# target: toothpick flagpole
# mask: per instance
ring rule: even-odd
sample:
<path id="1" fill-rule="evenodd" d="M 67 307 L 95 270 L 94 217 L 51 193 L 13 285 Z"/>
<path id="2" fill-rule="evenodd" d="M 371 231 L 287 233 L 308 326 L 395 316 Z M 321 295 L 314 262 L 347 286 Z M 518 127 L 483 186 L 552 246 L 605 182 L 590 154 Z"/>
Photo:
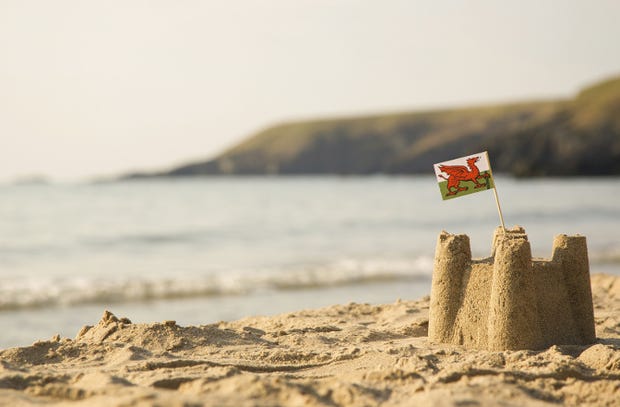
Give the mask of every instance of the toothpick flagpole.
<path id="1" fill-rule="evenodd" d="M 491 179 L 493 179 L 494 186 L 493 191 L 499 216 L 502 228 L 505 233 L 506 230 L 505 225 L 498 196 L 496 183 L 493 177 L 491 166 L 488 153 L 486 150 L 485 153 L 487 162 L 489 165 L 489 172 Z"/>

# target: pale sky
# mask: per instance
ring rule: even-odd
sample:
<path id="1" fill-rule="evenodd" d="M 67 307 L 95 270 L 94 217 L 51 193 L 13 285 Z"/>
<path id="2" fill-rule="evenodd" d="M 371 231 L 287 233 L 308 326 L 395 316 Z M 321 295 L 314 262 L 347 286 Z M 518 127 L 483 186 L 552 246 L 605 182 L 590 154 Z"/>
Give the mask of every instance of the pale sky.
<path id="1" fill-rule="evenodd" d="M 0 181 L 41 173 L 58 180 L 74 180 L 135 170 L 164 169 L 190 160 L 206 159 L 259 130 L 273 124 L 291 119 L 419 109 L 547 97 L 568 97 L 583 86 L 620 72 L 620 1 L 525 0 L 521 1 L 307 0 L 224 0 L 220 1 L 160 0 L 0 0 Z"/>

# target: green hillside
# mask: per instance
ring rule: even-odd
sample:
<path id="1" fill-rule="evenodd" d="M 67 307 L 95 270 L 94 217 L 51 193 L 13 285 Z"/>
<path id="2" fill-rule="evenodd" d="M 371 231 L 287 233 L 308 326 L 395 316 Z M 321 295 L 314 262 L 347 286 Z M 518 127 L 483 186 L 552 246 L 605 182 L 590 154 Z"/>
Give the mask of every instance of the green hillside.
<path id="1" fill-rule="evenodd" d="M 510 104 L 460 109 L 428 111 L 382 115 L 293 122 L 277 125 L 258 133 L 213 159 L 186 165 L 156 175 L 176 176 L 212 174 L 405 174 L 431 171 L 433 163 L 484 150 L 489 151 L 495 170 L 521 176 L 544 175 L 597 175 L 620 174 L 620 76 L 584 89 L 573 99 Z"/>

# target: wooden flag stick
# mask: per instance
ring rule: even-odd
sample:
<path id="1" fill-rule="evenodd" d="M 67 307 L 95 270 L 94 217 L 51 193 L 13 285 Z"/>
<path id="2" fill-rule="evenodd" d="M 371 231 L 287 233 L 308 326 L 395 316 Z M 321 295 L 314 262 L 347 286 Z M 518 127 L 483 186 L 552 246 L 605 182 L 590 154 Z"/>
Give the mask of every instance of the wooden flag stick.
<path id="1" fill-rule="evenodd" d="M 506 230 L 505 225 L 498 196 L 497 189 L 495 181 L 493 177 L 491 166 L 489 158 L 488 153 L 489 152 L 485 151 L 486 158 L 489 165 L 489 172 L 491 179 L 493 179 L 494 186 L 493 191 L 499 216 L 502 228 L 505 233 Z"/>
<path id="2" fill-rule="evenodd" d="M 502 213 L 497 192 L 496 187 L 494 187 L 494 194 L 498 212 L 500 219 L 502 227 L 505 233 L 505 229 L 506 230 Z"/>

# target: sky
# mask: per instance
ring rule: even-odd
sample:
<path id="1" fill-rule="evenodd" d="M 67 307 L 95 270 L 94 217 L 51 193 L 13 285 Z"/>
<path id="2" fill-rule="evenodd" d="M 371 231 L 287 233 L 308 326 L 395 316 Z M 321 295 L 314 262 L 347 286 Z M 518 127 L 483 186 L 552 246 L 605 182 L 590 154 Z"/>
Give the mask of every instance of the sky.
<path id="1" fill-rule="evenodd" d="M 101 176 L 112 176 L 135 170 L 161 170 L 192 161 L 210 158 L 245 138 L 269 126 L 289 120 L 451 107 L 539 98 L 570 97 L 582 87 L 620 72 L 620 54 L 618 50 L 620 1 L 524 0 L 519 1 L 311 0 L 105 0 L 0 0 L 0 182 L 41 175 L 57 180 L 84 180 Z"/>

